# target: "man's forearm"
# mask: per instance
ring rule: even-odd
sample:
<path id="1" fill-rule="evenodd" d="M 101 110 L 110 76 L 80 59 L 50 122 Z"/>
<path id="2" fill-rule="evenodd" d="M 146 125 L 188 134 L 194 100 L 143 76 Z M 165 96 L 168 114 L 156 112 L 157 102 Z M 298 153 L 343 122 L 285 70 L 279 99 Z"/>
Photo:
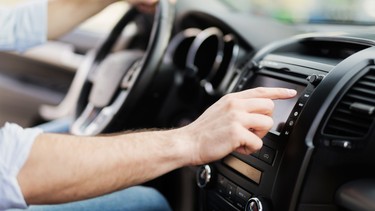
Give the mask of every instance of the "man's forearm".
<path id="1" fill-rule="evenodd" d="M 36 141 L 33 147 L 29 158 L 25 165 L 21 170 L 18 177 L 19 183 L 26 200 L 30 204 L 57 203 L 72 201 L 89 198 L 107 193 L 133 185 L 145 182 L 181 166 L 189 164 L 186 160 L 188 156 L 183 151 L 184 149 L 179 146 L 175 131 L 160 131 L 158 132 L 146 132 L 107 137 L 106 136 L 93 138 L 87 137 L 76 137 L 63 135 L 45 134 L 39 136 Z"/>
<path id="2" fill-rule="evenodd" d="M 54 39 L 68 32 L 87 19 L 100 11 L 112 3 L 113 3 L 119 0 L 48 0 L 48 39 Z"/>

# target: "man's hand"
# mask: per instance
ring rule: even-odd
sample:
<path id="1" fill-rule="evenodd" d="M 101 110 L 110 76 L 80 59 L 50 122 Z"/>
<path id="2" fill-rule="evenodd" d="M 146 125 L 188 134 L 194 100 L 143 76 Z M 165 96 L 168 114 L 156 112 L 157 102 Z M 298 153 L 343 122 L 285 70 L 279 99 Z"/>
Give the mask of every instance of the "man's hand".
<path id="1" fill-rule="evenodd" d="M 206 163 L 220 159 L 230 153 L 234 151 L 245 154 L 250 154 L 260 149 L 263 145 L 261 138 L 266 135 L 273 124 L 272 116 L 274 105 L 272 100 L 290 98 L 296 95 L 296 90 L 277 88 L 258 88 L 230 94 L 223 97 L 208 109 L 195 121 L 191 124 L 179 130 L 183 136 L 182 140 L 187 141 L 183 145 L 189 150 L 188 154 L 192 156 L 191 164 L 195 165 Z"/>

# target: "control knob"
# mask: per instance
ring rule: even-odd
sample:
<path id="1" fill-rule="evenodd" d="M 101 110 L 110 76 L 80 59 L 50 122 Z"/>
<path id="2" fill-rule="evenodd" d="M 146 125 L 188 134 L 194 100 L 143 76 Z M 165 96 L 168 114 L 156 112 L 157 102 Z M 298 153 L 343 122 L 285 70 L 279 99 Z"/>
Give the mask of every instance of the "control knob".
<path id="1" fill-rule="evenodd" d="M 313 85 L 316 86 L 324 79 L 324 75 L 313 74 L 313 75 L 308 76 L 306 80 Z"/>
<path id="2" fill-rule="evenodd" d="M 245 211 L 270 211 L 271 209 L 270 203 L 263 198 L 253 197 L 248 200 L 248 201 L 245 208 Z"/>
<path id="3" fill-rule="evenodd" d="M 197 171 L 196 178 L 198 187 L 203 188 L 207 187 L 210 182 L 211 181 L 213 176 L 212 169 L 209 165 L 203 165 L 202 167 L 201 165 Z"/>

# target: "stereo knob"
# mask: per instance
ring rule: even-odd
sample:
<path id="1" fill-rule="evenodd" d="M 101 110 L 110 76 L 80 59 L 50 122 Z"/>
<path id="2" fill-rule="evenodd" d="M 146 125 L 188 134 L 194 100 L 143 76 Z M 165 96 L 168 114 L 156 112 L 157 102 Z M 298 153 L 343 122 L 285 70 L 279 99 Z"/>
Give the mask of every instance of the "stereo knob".
<path id="1" fill-rule="evenodd" d="M 198 187 L 203 188 L 207 187 L 210 182 L 211 181 L 213 176 L 212 172 L 212 168 L 208 165 L 203 165 L 202 167 L 201 165 L 197 171 L 196 178 Z"/>
<path id="2" fill-rule="evenodd" d="M 324 79 L 324 76 L 322 75 L 313 74 L 313 75 L 307 77 L 307 81 L 313 85 L 316 86 Z"/>
<path id="3" fill-rule="evenodd" d="M 271 209 L 268 202 L 263 199 L 264 198 L 252 197 L 254 198 L 250 198 L 247 203 L 245 209 L 245 211 L 270 211 Z"/>

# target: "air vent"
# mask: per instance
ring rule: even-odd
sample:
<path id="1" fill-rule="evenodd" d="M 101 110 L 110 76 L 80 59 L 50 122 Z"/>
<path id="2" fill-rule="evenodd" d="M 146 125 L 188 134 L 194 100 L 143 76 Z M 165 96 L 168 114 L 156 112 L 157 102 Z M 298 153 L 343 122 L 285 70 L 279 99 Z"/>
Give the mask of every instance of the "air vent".
<path id="1" fill-rule="evenodd" d="M 330 117 L 324 130 L 324 134 L 339 137 L 345 138 L 346 139 L 363 138 L 367 135 L 374 120 L 375 114 L 375 68 L 369 68 L 369 71 L 353 85 L 343 97 L 339 103 Z"/>

